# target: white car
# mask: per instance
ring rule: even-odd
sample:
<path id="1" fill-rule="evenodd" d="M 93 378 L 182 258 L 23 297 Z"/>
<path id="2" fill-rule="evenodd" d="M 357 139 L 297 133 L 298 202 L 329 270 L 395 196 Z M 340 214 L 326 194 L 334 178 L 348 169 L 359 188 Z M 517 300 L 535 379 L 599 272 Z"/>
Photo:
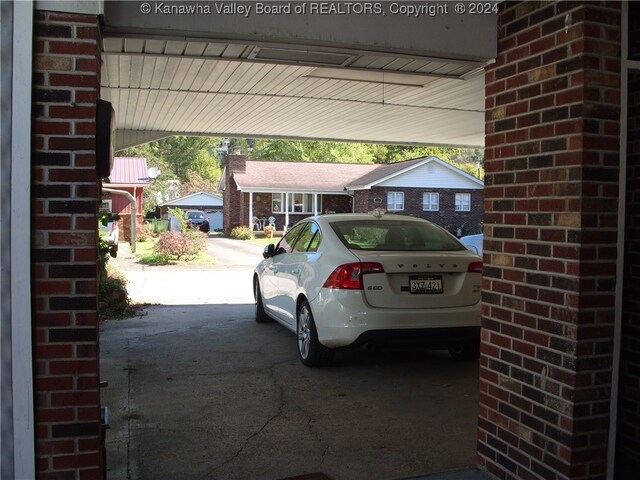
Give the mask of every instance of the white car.
<path id="1" fill-rule="evenodd" d="M 304 365 L 321 366 L 331 363 L 335 348 L 399 340 L 423 340 L 435 346 L 449 348 L 450 353 L 457 358 L 474 359 L 478 357 L 481 307 L 482 262 L 447 231 L 425 220 L 399 215 L 331 214 L 310 217 L 294 225 L 276 245 L 268 245 L 263 252 L 264 259 L 255 270 L 253 281 L 256 321 L 260 323 L 274 319 L 297 334 L 299 357 Z"/>
<path id="2" fill-rule="evenodd" d="M 473 234 L 475 235 L 470 235 L 462 237 L 458 240 L 470 250 L 482 257 L 483 253 L 483 234 Z"/>

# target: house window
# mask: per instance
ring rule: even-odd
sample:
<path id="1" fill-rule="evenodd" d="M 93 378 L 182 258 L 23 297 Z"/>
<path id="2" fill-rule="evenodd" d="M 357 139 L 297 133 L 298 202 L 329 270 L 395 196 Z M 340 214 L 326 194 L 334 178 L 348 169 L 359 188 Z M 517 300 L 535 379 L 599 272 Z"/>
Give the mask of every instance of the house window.
<path id="1" fill-rule="evenodd" d="M 101 204 L 99 208 L 99 213 L 112 213 L 112 200 L 110 199 L 104 199 Z"/>
<path id="2" fill-rule="evenodd" d="M 392 211 L 399 211 L 404 210 L 404 192 L 387 192 L 387 210 Z"/>
<path id="3" fill-rule="evenodd" d="M 283 211 L 283 195 L 281 194 L 273 194 L 272 199 L 272 212 L 274 213 L 278 213 Z"/>
<path id="4" fill-rule="evenodd" d="M 439 211 L 439 193 L 427 192 L 423 194 L 423 211 Z"/>
<path id="5" fill-rule="evenodd" d="M 285 195 L 288 195 L 288 209 L 289 213 L 304 213 L 311 214 L 315 213 L 314 210 L 313 194 L 294 193 L 288 194 L 280 193 L 282 194 L 273 194 L 272 201 L 272 213 L 284 213 L 286 210 L 286 199 Z M 318 209 L 321 210 L 320 200 L 318 203 Z"/>
<path id="6" fill-rule="evenodd" d="M 455 211 L 471 211 L 471 197 L 470 193 L 455 193 Z"/>

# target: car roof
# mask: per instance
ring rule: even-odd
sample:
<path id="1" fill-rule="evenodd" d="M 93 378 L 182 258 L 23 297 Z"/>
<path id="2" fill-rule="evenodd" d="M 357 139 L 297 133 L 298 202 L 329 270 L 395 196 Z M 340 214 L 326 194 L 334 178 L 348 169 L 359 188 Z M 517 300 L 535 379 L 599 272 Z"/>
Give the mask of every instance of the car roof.
<path id="1" fill-rule="evenodd" d="M 319 215 L 312 218 L 321 218 L 327 222 L 330 223 L 342 221 L 365 220 L 378 219 L 382 220 L 401 221 L 411 221 L 432 223 L 426 220 L 416 217 L 411 216 L 387 213 L 379 216 L 372 214 L 350 213 L 345 213 L 343 214 L 331 214 Z"/>

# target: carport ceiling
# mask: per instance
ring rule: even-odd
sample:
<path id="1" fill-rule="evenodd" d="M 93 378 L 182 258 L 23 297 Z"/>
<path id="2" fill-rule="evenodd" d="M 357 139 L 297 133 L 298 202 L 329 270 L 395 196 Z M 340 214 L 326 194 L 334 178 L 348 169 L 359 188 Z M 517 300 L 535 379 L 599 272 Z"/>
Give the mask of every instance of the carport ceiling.
<path id="1" fill-rule="evenodd" d="M 298 46 L 179 40 L 106 35 L 103 39 L 102 98 L 112 103 L 116 113 L 116 148 L 120 149 L 175 134 L 310 139 L 406 144 L 482 146 L 484 137 L 484 85 L 483 64 L 477 61 L 454 60 L 397 54 Z"/>

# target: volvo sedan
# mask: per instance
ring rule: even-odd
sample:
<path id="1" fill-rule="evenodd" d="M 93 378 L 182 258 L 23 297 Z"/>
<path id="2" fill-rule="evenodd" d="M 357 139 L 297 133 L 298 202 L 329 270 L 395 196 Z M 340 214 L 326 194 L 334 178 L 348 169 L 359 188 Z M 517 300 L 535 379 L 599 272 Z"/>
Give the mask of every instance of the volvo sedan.
<path id="1" fill-rule="evenodd" d="M 438 348 L 447 348 L 454 358 L 475 359 L 479 353 L 480 307 L 482 268 L 481 260 L 444 229 L 425 220 L 406 216 L 376 213 L 372 214 L 333 214 L 310 217 L 294 225 L 277 244 L 268 244 L 263 253 L 264 260 L 256 267 L 253 280 L 256 321 L 260 323 L 275 320 L 297 334 L 299 357 L 304 365 L 321 366 L 330 364 L 336 349 L 367 344 L 403 341 L 426 343 Z"/>

